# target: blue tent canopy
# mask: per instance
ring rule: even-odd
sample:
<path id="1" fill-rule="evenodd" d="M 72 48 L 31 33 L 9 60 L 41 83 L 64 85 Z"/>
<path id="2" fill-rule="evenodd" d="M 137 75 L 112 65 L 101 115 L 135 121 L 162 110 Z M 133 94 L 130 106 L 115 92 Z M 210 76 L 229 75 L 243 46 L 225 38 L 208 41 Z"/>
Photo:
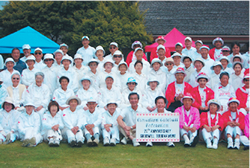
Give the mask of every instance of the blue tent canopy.
<path id="1" fill-rule="evenodd" d="M 4 37 L 0 39 L 0 54 L 11 53 L 11 52 L 13 48 L 19 48 L 22 54 L 22 46 L 25 44 L 29 44 L 31 47 L 31 53 L 34 53 L 34 50 L 38 47 L 42 49 L 43 51 L 43 53 L 52 53 L 59 48 L 59 45 L 50 39 L 40 33 L 34 29 L 29 26 L 26 27 L 16 32 Z"/>

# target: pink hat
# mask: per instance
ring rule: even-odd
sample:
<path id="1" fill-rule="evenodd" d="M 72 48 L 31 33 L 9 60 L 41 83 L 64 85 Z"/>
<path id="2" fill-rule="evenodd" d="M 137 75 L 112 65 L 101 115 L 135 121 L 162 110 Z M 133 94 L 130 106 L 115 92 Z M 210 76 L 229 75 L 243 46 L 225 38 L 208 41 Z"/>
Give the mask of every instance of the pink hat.
<path id="1" fill-rule="evenodd" d="M 166 43 L 166 41 L 163 36 L 159 36 L 155 41 L 156 42 L 159 40 L 164 40 Z"/>
<path id="2" fill-rule="evenodd" d="M 239 100 L 237 98 L 233 97 L 231 97 L 228 102 L 227 105 L 228 105 L 233 102 L 239 103 L 237 104 L 239 105 L 240 104 Z"/>
<path id="3" fill-rule="evenodd" d="M 190 93 L 186 93 L 185 95 L 184 93 L 184 96 L 181 100 L 182 104 L 183 103 L 183 99 L 188 98 L 192 99 L 192 100 L 194 104 L 195 100 Z"/>
<path id="4" fill-rule="evenodd" d="M 175 72 L 174 75 L 178 73 L 183 73 L 186 77 L 186 74 L 184 68 L 180 67 L 178 67 Z"/>

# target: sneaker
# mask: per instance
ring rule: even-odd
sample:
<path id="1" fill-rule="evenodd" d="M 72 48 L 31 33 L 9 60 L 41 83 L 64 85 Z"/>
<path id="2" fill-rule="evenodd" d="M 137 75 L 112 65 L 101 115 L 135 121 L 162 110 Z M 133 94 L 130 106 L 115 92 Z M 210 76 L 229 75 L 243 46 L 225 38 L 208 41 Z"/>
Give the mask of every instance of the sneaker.
<path id="1" fill-rule="evenodd" d="M 30 142 L 30 140 L 29 139 L 25 139 L 23 142 L 22 147 L 28 147 Z"/>
<path id="2" fill-rule="evenodd" d="M 207 145 L 205 146 L 209 149 L 212 148 L 211 140 L 209 138 L 206 143 Z"/>
<path id="3" fill-rule="evenodd" d="M 199 137 L 197 135 L 193 140 L 191 144 L 191 147 L 195 147 L 196 145 L 199 141 Z"/>
<path id="4" fill-rule="evenodd" d="M 109 143 L 109 138 L 107 137 L 106 136 L 103 142 L 103 145 L 106 146 L 108 146 L 110 142 Z"/>
<path id="5" fill-rule="evenodd" d="M 30 139 L 29 142 L 30 145 L 27 147 L 34 147 L 36 144 L 36 138 L 34 137 Z"/>
<path id="6" fill-rule="evenodd" d="M 238 149 L 239 151 L 240 147 L 240 143 L 239 142 L 235 142 L 234 149 Z"/>
<path id="7" fill-rule="evenodd" d="M 146 145 L 146 147 L 152 147 L 153 146 L 152 142 L 147 142 Z"/>
<path id="8" fill-rule="evenodd" d="M 72 147 L 76 146 L 76 141 L 74 140 L 73 139 L 70 143 L 71 148 Z"/>
<path id="9" fill-rule="evenodd" d="M 132 141 L 134 147 L 140 146 L 140 143 L 136 141 L 136 139 L 135 137 Z"/>
<path id="10" fill-rule="evenodd" d="M 78 141 L 76 144 L 77 147 L 82 147 L 83 143 L 82 141 Z"/>
<path id="11" fill-rule="evenodd" d="M 217 149 L 218 148 L 218 144 L 214 143 L 213 143 L 212 147 L 213 149 Z"/>
<path id="12" fill-rule="evenodd" d="M 98 146 L 99 140 L 100 139 L 94 139 L 92 142 L 92 146 Z"/>
<path id="13" fill-rule="evenodd" d="M 54 145 L 55 147 L 59 147 L 60 143 L 60 141 L 56 139 L 55 141 L 54 139 Z"/>
<path id="14" fill-rule="evenodd" d="M 228 144 L 227 148 L 229 149 L 233 149 L 233 142 L 228 142 Z"/>
<path id="15" fill-rule="evenodd" d="M 50 147 L 54 146 L 54 139 L 52 138 L 50 138 L 48 144 Z"/>
<path id="16" fill-rule="evenodd" d="M 172 142 L 168 142 L 167 145 L 169 147 L 175 147 L 174 143 Z"/>
<path id="17" fill-rule="evenodd" d="M 114 138 L 113 137 L 110 141 L 110 146 L 116 146 L 116 139 Z"/>
<path id="18" fill-rule="evenodd" d="M 189 139 L 185 140 L 184 145 L 184 147 L 190 147 L 190 145 L 191 147 L 190 142 Z"/>
<path id="19" fill-rule="evenodd" d="M 121 141 L 122 144 L 125 145 L 127 144 L 127 140 L 125 136 Z"/>
<path id="20" fill-rule="evenodd" d="M 87 144 L 87 146 L 91 147 L 92 145 L 92 139 L 90 139 L 92 138 L 88 139 Z"/>

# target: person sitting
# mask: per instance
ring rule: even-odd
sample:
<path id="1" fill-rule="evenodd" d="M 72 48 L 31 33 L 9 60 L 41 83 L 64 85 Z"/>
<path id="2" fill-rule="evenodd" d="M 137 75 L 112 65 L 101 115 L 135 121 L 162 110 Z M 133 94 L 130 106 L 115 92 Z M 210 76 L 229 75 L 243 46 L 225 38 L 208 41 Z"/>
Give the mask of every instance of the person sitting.
<path id="1" fill-rule="evenodd" d="M 83 119 L 82 110 L 79 108 L 76 107 L 81 104 L 81 100 L 77 97 L 75 96 L 71 96 L 71 97 L 67 99 L 66 104 L 70 106 L 70 107 L 64 110 L 63 111 L 62 119 L 64 124 L 65 128 L 64 127 L 66 134 L 66 138 L 68 142 L 71 147 L 81 147 L 84 143 L 83 130 L 82 132 L 83 123 Z"/>
<path id="2" fill-rule="evenodd" d="M 6 97 L 2 105 L 3 109 L 0 112 L 0 144 L 5 143 L 3 144 L 8 144 L 14 142 L 18 137 L 18 133 L 17 124 L 20 113 L 19 113 L 15 110 L 15 106 L 12 98 L 8 97 Z"/>
<path id="3" fill-rule="evenodd" d="M 118 105 L 115 100 L 109 100 L 106 106 L 107 108 L 107 110 L 106 111 L 102 113 L 102 119 L 101 123 L 103 138 L 103 145 L 106 146 L 110 145 L 111 146 L 116 146 L 116 143 L 119 143 L 120 139 L 119 138 L 119 131 L 118 126 L 117 119 L 119 115 L 119 113 L 116 109 Z"/>
<path id="4" fill-rule="evenodd" d="M 243 79 L 244 86 L 240 88 L 239 87 L 236 91 L 236 97 L 240 102 L 239 106 L 238 108 L 244 113 L 242 114 L 247 114 L 248 111 L 249 113 L 249 98 L 250 100 L 249 91 L 249 73 L 245 75 Z M 243 109 L 245 110 L 242 110 Z"/>
<path id="5" fill-rule="evenodd" d="M 129 64 L 134 61 L 135 59 L 136 61 L 136 57 L 134 53 L 134 52 L 136 48 L 143 48 L 143 47 L 140 41 L 134 41 L 132 44 L 131 49 L 132 47 L 132 51 L 130 51 L 126 58 L 126 61 L 127 65 L 131 65 Z M 147 61 L 147 58 L 144 52 L 143 57 L 143 59 Z"/>
<path id="6" fill-rule="evenodd" d="M 43 115 L 42 124 L 42 129 L 41 133 L 45 141 L 48 141 L 48 145 L 51 146 L 56 146 L 56 147 L 60 145 L 60 141 L 62 140 L 62 130 L 64 127 L 64 123 L 63 125 L 61 113 L 59 113 L 59 104 L 55 101 L 51 101 L 48 106 L 48 111 Z"/>
<path id="7" fill-rule="evenodd" d="M 244 131 L 245 126 L 244 122 L 245 116 L 237 109 L 239 105 L 240 102 L 235 97 L 231 97 L 227 103 L 228 107 L 228 111 L 227 111 L 222 115 L 223 121 L 224 119 L 225 137 L 227 137 L 228 146 L 226 147 L 229 149 L 240 149 L 240 137 L 242 134 L 243 129 Z M 233 146 L 233 137 L 235 138 L 235 142 Z"/>
<path id="8" fill-rule="evenodd" d="M 13 68 L 15 63 L 13 59 L 11 58 L 7 58 L 5 61 L 5 66 L 8 68 L 0 72 L 0 77 L 3 81 L 3 86 L 6 88 L 12 85 L 11 76 L 14 73 L 19 72 Z"/>
<path id="9" fill-rule="evenodd" d="M 18 119 L 18 123 L 17 125 L 20 138 L 23 143 L 22 144 L 23 147 L 34 147 L 41 143 L 43 138 L 42 138 L 40 130 L 41 126 L 41 120 L 39 114 L 34 112 L 35 106 L 33 103 L 29 102 L 28 102 L 24 105 L 25 109 L 25 112 L 20 114 L 20 116 Z"/>
<path id="10" fill-rule="evenodd" d="M 202 130 L 202 134 L 203 138 L 207 145 L 205 146 L 208 148 L 218 149 L 218 143 L 220 138 L 220 134 L 223 130 L 224 122 L 223 124 L 222 116 L 218 113 L 217 113 L 220 109 L 220 105 L 219 101 L 215 99 L 212 99 L 208 101 L 208 108 L 209 110 L 210 111 L 201 113 L 200 118 L 200 127 Z M 212 146 L 211 141 L 213 141 L 213 145 Z"/>
<path id="11" fill-rule="evenodd" d="M 245 122 L 244 135 L 240 136 L 240 140 L 241 142 L 244 146 L 244 150 L 250 149 L 249 148 L 249 140 L 250 142 L 249 135 L 249 114 L 250 116 L 249 112 L 245 117 Z"/>
<path id="12" fill-rule="evenodd" d="M 180 131 L 181 137 L 183 137 L 185 142 L 184 143 L 184 147 L 190 147 L 188 146 L 195 147 L 199 140 L 199 138 L 197 135 L 198 130 L 200 126 L 200 117 L 199 110 L 196 108 L 191 106 L 194 102 L 195 101 L 190 93 L 186 93 L 181 100 L 181 101 L 183 104 L 182 106 L 177 108 L 175 111 L 175 113 L 179 113 L 179 117 Z"/>

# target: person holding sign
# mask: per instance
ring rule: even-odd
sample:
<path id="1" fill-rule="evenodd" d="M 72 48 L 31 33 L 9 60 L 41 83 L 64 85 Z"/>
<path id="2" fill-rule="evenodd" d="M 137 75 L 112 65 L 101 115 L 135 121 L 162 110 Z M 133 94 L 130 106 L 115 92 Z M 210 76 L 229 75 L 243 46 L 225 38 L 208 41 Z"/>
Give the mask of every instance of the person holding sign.
<path id="1" fill-rule="evenodd" d="M 199 110 L 196 108 L 191 106 L 194 101 L 195 101 L 191 94 L 190 93 L 186 93 L 182 99 L 181 100 L 182 104 L 183 102 L 183 106 L 180 107 L 175 110 L 175 113 L 179 113 L 180 129 L 181 136 L 185 139 L 184 147 L 190 147 L 188 146 L 195 147 L 198 142 L 199 138 L 197 135 L 197 130 L 199 129 L 200 125 L 200 117 Z"/>
<path id="2" fill-rule="evenodd" d="M 132 140 L 133 146 L 140 146 L 140 143 L 136 141 L 136 114 L 139 113 L 147 113 L 147 109 L 143 108 L 142 107 L 138 105 L 139 99 L 139 94 L 134 92 L 133 92 L 129 94 L 128 98 L 131 105 L 132 106 L 127 107 L 123 109 L 122 110 L 120 115 L 117 119 L 119 130 L 123 135 L 124 137 L 121 141 L 122 144 L 127 144 L 127 140 L 130 139 Z"/>
<path id="3" fill-rule="evenodd" d="M 220 105 L 219 101 L 215 99 L 212 99 L 208 101 L 208 107 L 209 111 L 207 112 L 202 112 L 200 117 L 200 121 L 201 123 L 200 127 L 202 130 L 202 132 L 203 138 L 207 145 L 207 148 L 211 148 L 216 149 L 218 148 L 218 143 L 220 136 L 220 131 L 224 130 L 223 129 L 223 121 L 221 116 L 218 112 L 220 109 Z M 213 145 L 211 144 L 211 140 L 213 140 Z"/>

